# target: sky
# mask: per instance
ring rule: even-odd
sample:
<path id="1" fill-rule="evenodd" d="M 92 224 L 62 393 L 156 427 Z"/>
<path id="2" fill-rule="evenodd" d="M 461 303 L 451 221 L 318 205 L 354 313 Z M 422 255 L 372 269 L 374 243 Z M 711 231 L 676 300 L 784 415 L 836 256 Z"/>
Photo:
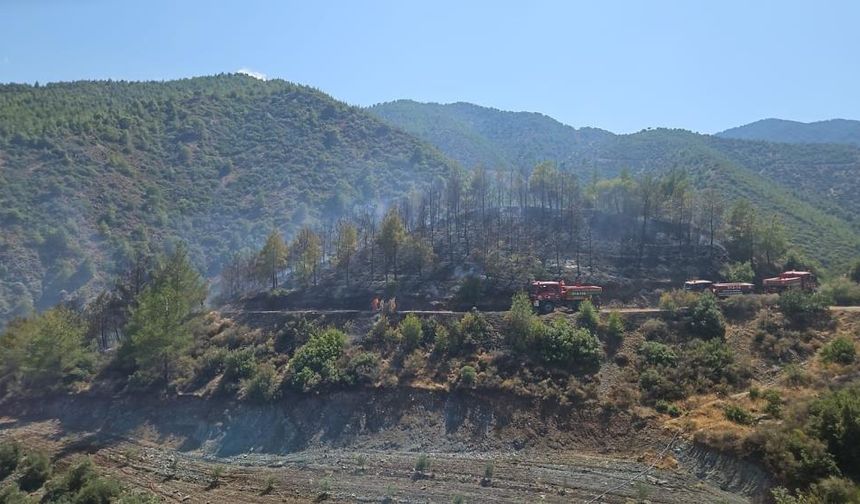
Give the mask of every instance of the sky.
<path id="1" fill-rule="evenodd" d="M 243 70 L 313 86 L 349 103 L 364 106 L 402 98 L 443 103 L 465 101 L 506 110 L 542 112 L 574 127 L 594 126 L 625 134 L 650 127 L 671 127 L 711 133 L 771 116 L 807 122 L 835 118 L 860 119 L 860 2 L 854 1 L 564 1 L 401 1 L 173 0 L 0 0 L 0 82 L 47 82 L 89 79 L 162 80 Z"/>

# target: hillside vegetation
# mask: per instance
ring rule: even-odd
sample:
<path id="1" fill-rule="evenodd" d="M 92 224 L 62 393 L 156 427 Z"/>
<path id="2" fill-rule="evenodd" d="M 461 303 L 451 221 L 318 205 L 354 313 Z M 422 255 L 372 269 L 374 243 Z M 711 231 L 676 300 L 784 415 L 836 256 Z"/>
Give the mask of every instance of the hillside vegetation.
<path id="1" fill-rule="evenodd" d="M 718 137 L 788 143 L 820 143 L 851 144 L 860 146 L 860 121 L 841 119 L 836 119 L 806 123 L 794 121 L 770 118 L 726 130 L 717 134 Z"/>
<path id="2" fill-rule="evenodd" d="M 282 81 L 262 81 L 236 74 L 165 82 L 75 82 L 42 86 L 0 85 L 0 322 L 93 291 L 116 267 L 130 263 L 152 243 L 185 241 L 194 260 L 208 276 L 218 272 L 224 260 L 244 247 L 258 245 L 274 226 L 289 234 L 303 225 L 371 201 L 383 201 L 403 194 L 451 171 L 452 164 L 431 148 L 354 107 L 341 103 L 311 88 Z"/>
<path id="3" fill-rule="evenodd" d="M 697 188 L 717 188 L 729 200 L 746 199 L 766 212 L 781 216 L 796 246 L 828 268 L 842 268 L 860 246 L 857 200 L 853 195 L 860 192 L 860 149 L 850 146 L 828 145 L 791 145 L 723 139 L 681 130 L 655 129 L 628 135 L 616 135 L 600 130 L 572 128 L 540 114 L 506 112 L 462 103 L 446 105 L 399 101 L 373 106 L 370 111 L 393 125 L 416 135 L 467 166 L 525 170 L 542 160 L 552 160 L 584 180 L 614 177 L 626 169 L 637 175 L 643 173 L 662 173 L 679 169 L 687 172 Z"/>

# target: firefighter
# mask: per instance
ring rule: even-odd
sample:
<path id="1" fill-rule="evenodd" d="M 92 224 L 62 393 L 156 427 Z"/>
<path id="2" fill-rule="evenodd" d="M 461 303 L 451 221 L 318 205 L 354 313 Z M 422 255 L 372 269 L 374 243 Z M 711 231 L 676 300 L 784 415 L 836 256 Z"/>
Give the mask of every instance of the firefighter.
<path id="1" fill-rule="evenodd" d="M 371 302 L 371 309 L 373 313 L 380 311 L 381 307 L 380 299 L 377 297 L 375 295 Z"/>
<path id="2" fill-rule="evenodd" d="M 388 301 L 388 313 L 393 314 L 396 312 L 396 299 L 397 298 L 393 297 Z"/>

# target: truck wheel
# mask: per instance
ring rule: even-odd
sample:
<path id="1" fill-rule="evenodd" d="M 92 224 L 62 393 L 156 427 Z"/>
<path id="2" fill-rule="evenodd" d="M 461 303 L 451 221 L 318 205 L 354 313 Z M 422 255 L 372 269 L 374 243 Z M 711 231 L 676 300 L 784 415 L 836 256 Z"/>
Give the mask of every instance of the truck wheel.
<path id="1" fill-rule="evenodd" d="M 552 313 L 555 309 L 554 303 L 548 301 L 542 304 L 541 309 L 542 313 L 547 314 Z"/>

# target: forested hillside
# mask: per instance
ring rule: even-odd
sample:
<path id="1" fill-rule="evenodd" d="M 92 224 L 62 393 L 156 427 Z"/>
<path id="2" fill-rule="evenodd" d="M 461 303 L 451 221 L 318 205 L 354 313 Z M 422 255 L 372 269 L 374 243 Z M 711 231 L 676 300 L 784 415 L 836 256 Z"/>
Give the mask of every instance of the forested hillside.
<path id="1" fill-rule="evenodd" d="M 394 125 L 415 134 L 466 165 L 526 169 L 536 160 L 553 160 L 583 180 L 614 177 L 626 168 L 634 174 L 663 173 L 676 169 L 687 172 L 695 187 L 718 189 L 728 200 L 747 199 L 765 213 L 779 216 L 787 227 L 793 245 L 829 268 L 845 265 L 860 247 L 859 228 L 855 215 L 858 203 L 852 195 L 860 192 L 860 149 L 849 146 L 825 145 L 791 145 L 723 139 L 681 130 L 654 129 L 628 135 L 616 135 L 600 130 L 571 128 L 540 114 L 502 112 L 467 104 L 440 105 L 400 101 L 373 106 L 370 111 Z M 489 152 L 509 153 L 500 160 L 484 154 Z"/>
<path id="2" fill-rule="evenodd" d="M 827 143 L 860 145 L 860 121 L 841 119 L 836 119 L 807 123 L 772 118 L 758 121 L 745 125 L 729 129 L 716 134 L 717 137 L 752 140 L 760 140 L 787 143 Z"/>
<path id="3" fill-rule="evenodd" d="M 187 241 L 192 259 L 209 274 L 217 273 L 225 259 L 241 248 L 258 245 L 275 226 L 289 234 L 306 223 L 317 223 L 355 205 L 392 198 L 448 173 L 453 165 L 433 149 L 363 112 L 312 89 L 282 81 L 262 81 L 238 74 L 156 83 L 98 82 L 61 83 L 44 86 L 0 85 L 0 322 L 34 308 L 44 308 L 96 286 L 113 268 L 135 260 L 137 250 L 154 244 Z"/>

